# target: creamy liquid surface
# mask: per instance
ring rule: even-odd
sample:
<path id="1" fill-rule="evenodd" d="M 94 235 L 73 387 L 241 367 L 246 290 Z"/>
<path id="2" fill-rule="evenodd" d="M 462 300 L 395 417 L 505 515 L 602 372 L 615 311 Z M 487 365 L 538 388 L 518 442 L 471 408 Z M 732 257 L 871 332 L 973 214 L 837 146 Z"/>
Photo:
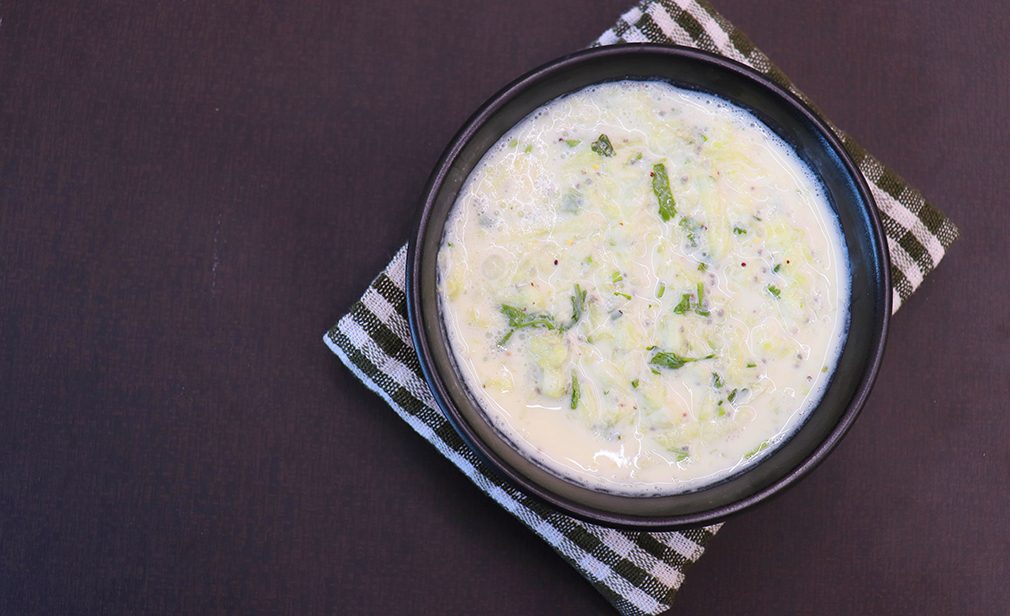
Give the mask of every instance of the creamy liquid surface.
<path id="1" fill-rule="evenodd" d="M 554 473 L 596 489 L 632 495 L 669 494 L 701 488 L 758 461 L 798 427 L 820 397 L 843 343 L 848 313 L 848 268 L 839 226 L 817 181 L 795 153 L 752 115 L 721 100 L 661 82 L 624 82 L 598 85 L 548 103 L 508 132 L 471 173 L 450 215 L 438 255 L 439 301 L 453 354 L 466 383 L 493 424 L 533 461 Z"/>

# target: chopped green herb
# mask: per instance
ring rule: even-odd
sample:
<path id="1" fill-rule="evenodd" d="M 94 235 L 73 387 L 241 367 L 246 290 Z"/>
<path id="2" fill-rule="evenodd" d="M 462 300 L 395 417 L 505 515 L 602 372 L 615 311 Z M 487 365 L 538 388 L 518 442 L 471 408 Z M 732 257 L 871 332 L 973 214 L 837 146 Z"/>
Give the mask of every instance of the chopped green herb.
<path id="1" fill-rule="evenodd" d="M 665 289 L 666 289 L 665 283 L 660 282 L 658 288 L 657 287 L 656 297 L 658 298 L 662 298 L 665 293 Z"/>
<path id="2" fill-rule="evenodd" d="M 533 148 L 532 144 L 528 144 L 524 150 L 525 153 L 528 154 L 532 152 Z"/>
<path id="3" fill-rule="evenodd" d="M 611 280 L 614 284 L 623 280 L 623 276 L 620 272 L 616 271 L 614 271 L 611 275 Z"/>
<path id="4" fill-rule="evenodd" d="M 516 139 L 511 139 L 508 145 L 510 148 L 514 148 L 517 147 L 518 143 L 518 140 Z"/>
<path id="5" fill-rule="evenodd" d="M 633 299 L 631 295 L 623 292 L 617 291 L 613 293 L 615 296 L 619 296 L 629 300 Z"/>
<path id="6" fill-rule="evenodd" d="M 747 461 L 751 459 L 768 448 L 770 444 L 767 440 L 763 441 L 756 447 L 745 454 L 744 457 Z"/>
<path id="7" fill-rule="evenodd" d="M 770 294 L 777 298 L 780 298 L 781 294 L 781 292 L 779 288 L 773 285 L 768 285 L 767 289 Z"/>
<path id="8" fill-rule="evenodd" d="M 676 457 L 676 462 L 681 462 L 687 460 L 690 456 L 690 455 L 686 447 L 683 448 L 670 450 Z"/>
<path id="9" fill-rule="evenodd" d="M 741 235 L 748 234 L 746 230 L 740 227 L 734 226 L 733 229 L 733 233 L 737 235 Z"/>
<path id="10" fill-rule="evenodd" d="M 574 370 L 572 373 L 572 383 L 570 407 L 573 410 L 577 408 L 581 397 L 581 392 L 578 378 Z"/>
<path id="11" fill-rule="evenodd" d="M 683 294 L 680 302 L 674 307 L 673 312 L 677 314 L 686 314 L 690 310 L 691 304 L 691 294 Z"/>
<path id="12" fill-rule="evenodd" d="M 706 263 L 702 262 L 703 263 L 699 263 L 698 268 L 697 266 L 698 271 L 703 272 L 707 271 L 708 267 Z"/>
<path id="13" fill-rule="evenodd" d="M 499 345 L 503 346 L 511 337 L 515 330 L 522 328 L 542 328 L 550 330 L 554 330 L 558 329 L 557 323 L 551 315 L 543 313 L 528 313 L 518 308 L 504 304 L 500 308 L 501 313 L 508 319 L 509 330 L 499 341 Z"/>
<path id="14" fill-rule="evenodd" d="M 606 134 L 602 134 L 592 143 L 591 147 L 592 151 L 604 157 L 611 157 L 615 155 L 614 149 L 609 139 Z"/>
<path id="15" fill-rule="evenodd" d="M 638 388 L 640 383 L 639 379 L 635 379 L 631 381 L 631 386 L 635 389 L 637 389 Z"/>
<path id="16" fill-rule="evenodd" d="M 753 362 L 748 362 L 746 365 L 747 368 L 752 368 L 757 367 L 757 364 Z"/>
<path id="17" fill-rule="evenodd" d="M 737 395 L 738 391 L 737 389 L 734 389 L 728 394 L 727 399 L 730 403 L 734 402 Z"/>
<path id="18" fill-rule="evenodd" d="M 587 292 L 578 284 L 576 284 L 571 298 L 572 312 L 571 322 L 562 328 L 563 331 L 567 331 L 576 325 L 581 318 L 585 310 Z"/>
<path id="19" fill-rule="evenodd" d="M 697 285 L 697 302 L 694 301 L 695 297 L 690 294 L 682 294 L 680 302 L 673 308 L 673 313 L 683 315 L 692 310 L 701 316 L 710 316 L 710 312 L 703 308 L 702 304 L 704 297 L 703 285 L 700 281 Z"/>
<path id="20" fill-rule="evenodd" d="M 647 347 L 646 346 L 646 350 L 653 350 L 658 347 L 655 345 L 651 345 Z"/>
<path id="21" fill-rule="evenodd" d="M 657 352 L 650 360 L 649 364 L 673 370 L 678 369 L 689 363 L 713 358 L 715 355 L 709 355 L 704 357 L 696 358 L 683 357 L 673 352 Z"/>
<path id="22" fill-rule="evenodd" d="M 528 313 L 518 308 L 509 305 L 503 304 L 500 309 L 502 313 L 508 320 L 509 326 L 514 328 L 533 327 L 541 327 L 550 330 L 556 329 L 557 325 L 552 316 L 542 313 Z"/>
<path id="23" fill-rule="evenodd" d="M 724 417 L 726 414 L 726 409 L 721 406 L 718 407 L 717 416 L 720 417 Z"/>
<path id="24" fill-rule="evenodd" d="M 643 158 L 643 154 L 642 152 L 638 152 L 630 159 L 630 163 L 635 163 L 639 161 Z"/>
<path id="25" fill-rule="evenodd" d="M 570 148 L 573 148 L 581 143 L 581 140 L 577 139 L 566 139 L 565 141 L 566 145 Z"/>
<path id="26" fill-rule="evenodd" d="M 722 377 L 717 373 L 712 372 L 712 384 L 715 389 L 721 389 L 724 384 Z"/>
<path id="27" fill-rule="evenodd" d="M 780 263 L 774 266 L 772 271 L 777 274 L 780 270 L 782 266 L 782 264 Z"/>
<path id="28" fill-rule="evenodd" d="M 664 164 L 660 163 L 652 166 L 652 189 L 657 199 L 659 207 L 659 215 L 664 222 L 667 222 L 676 216 L 676 206 L 674 197 L 671 190 L 666 168 Z"/>

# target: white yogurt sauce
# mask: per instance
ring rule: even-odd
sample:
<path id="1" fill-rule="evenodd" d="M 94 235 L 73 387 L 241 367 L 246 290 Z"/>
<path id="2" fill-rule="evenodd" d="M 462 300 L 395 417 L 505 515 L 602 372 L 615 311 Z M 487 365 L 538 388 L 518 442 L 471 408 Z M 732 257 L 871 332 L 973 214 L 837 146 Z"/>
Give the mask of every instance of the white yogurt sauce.
<path id="1" fill-rule="evenodd" d="M 848 320 L 848 265 L 839 227 L 818 181 L 794 152 L 755 117 L 721 99 L 659 82 L 625 82 L 598 85 L 550 102 L 519 123 L 488 152 L 466 181 L 447 223 L 438 256 L 439 301 L 456 364 L 493 425 L 531 459 L 556 474 L 599 490 L 635 495 L 668 494 L 697 489 L 724 478 L 755 462 L 791 434 L 818 402 L 842 346 Z"/>

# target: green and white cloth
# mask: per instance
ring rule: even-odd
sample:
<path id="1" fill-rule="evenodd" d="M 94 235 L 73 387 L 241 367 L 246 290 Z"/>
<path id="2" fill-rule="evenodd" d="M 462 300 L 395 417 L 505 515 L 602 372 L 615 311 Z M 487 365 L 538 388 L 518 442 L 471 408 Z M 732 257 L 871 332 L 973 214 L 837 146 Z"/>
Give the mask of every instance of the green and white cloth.
<path id="1" fill-rule="evenodd" d="M 720 525 L 673 532 L 635 532 L 610 529 L 575 519 L 531 498 L 495 474 L 462 441 L 438 409 L 423 378 L 408 330 L 406 311 L 404 245 L 354 305 L 324 337 L 325 343 L 367 387 L 382 397 L 408 424 L 457 466 L 470 480 L 549 544 L 623 614 L 657 614 L 669 608 L 690 564 L 697 560 Z M 868 181 L 883 221 L 892 259 L 893 306 L 896 311 L 940 261 L 959 233 L 954 224 L 913 189 L 836 127 L 831 125 Z M 808 101 L 751 41 L 705 2 L 690 0 L 645 0 L 626 13 L 593 44 L 606 45 L 628 42 L 651 42 L 683 45 L 710 51 L 747 64 Z"/>

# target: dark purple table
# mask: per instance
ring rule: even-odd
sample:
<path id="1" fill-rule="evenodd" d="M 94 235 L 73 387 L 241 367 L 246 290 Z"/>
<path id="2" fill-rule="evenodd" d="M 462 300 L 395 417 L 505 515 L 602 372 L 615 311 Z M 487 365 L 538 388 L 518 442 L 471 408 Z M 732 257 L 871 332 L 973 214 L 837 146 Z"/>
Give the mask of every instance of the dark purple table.
<path id="1" fill-rule="evenodd" d="M 408 235 L 420 189 L 444 144 L 477 104 L 523 70 L 589 43 L 627 7 L 626 0 L 477 3 L 459 1 L 250 3 L 194 2 L 15 2 L 0 11 L 0 613 L 607 613 L 608 605 L 574 571 L 475 488 L 349 374 L 319 340 Z M 720 0 L 717 7 L 744 29 L 841 125 L 943 207 L 961 226 L 964 238 L 895 319 L 881 377 L 861 419 L 836 453 L 812 476 L 775 501 L 730 521 L 689 577 L 675 609 L 680 613 L 1003 614 L 1010 605 L 1010 378 L 1009 173 L 1010 127 L 1010 14 L 1000 1 L 979 2 L 971 9 L 913 0 L 850 4 Z"/>

